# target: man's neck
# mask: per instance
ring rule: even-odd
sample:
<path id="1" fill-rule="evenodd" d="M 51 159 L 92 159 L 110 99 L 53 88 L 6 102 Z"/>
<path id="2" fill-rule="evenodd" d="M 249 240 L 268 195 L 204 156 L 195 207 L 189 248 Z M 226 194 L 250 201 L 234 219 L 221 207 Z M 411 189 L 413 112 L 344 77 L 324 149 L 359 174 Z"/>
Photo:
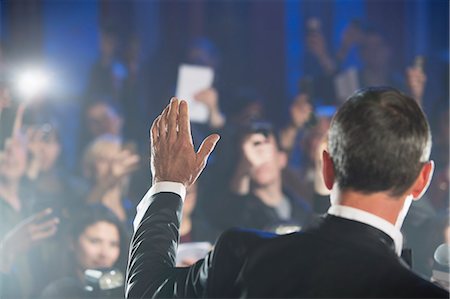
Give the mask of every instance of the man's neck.
<path id="1" fill-rule="evenodd" d="M 264 203 L 269 206 L 276 206 L 282 201 L 284 196 L 282 190 L 281 180 L 277 180 L 272 183 L 269 184 L 264 186 L 252 186 L 252 193 L 256 196 Z"/>
<path id="2" fill-rule="evenodd" d="M 404 205 L 407 196 L 392 197 L 384 192 L 380 192 L 369 194 L 365 194 L 353 191 L 342 191 L 336 197 L 336 203 L 345 206 L 351 207 L 362 210 L 377 216 L 395 225 L 398 217 Z"/>

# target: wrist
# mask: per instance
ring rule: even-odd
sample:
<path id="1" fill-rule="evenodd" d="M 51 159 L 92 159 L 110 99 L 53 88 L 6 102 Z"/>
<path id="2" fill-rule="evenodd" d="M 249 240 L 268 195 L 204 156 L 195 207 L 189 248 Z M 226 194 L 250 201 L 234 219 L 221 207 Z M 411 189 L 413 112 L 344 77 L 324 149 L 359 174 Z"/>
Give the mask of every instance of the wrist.
<path id="1" fill-rule="evenodd" d="M 213 128 L 222 128 L 225 124 L 225 118 L 223 114 L 220 111 L 216 110 L 218 111 L 211 112 L 210 119 L 210 126 Z"/>
<path id="2" fill-rule="evenodd" d="M 187 187 L 182 183 L 179 182 L 169 181 L 154 180 L 152 186 L 149 191 L 150 196 L 151 195 L 162 192 L 169 192 L 178 194 L 182 199 L 184 201 L 186 194 Z"/>

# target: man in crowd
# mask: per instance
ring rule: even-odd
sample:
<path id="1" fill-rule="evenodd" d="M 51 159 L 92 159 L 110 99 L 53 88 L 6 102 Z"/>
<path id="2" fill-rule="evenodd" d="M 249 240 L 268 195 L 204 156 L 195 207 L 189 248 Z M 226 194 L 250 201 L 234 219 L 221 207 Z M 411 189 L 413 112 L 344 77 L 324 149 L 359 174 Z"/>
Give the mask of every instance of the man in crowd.
<path id="1" fill-rule="evenodd" d="M 217 213 L 214 218 L 221 220 L 220 226 L 226 228 L 236 226 L 244 228 L 257 229 L 268 231 L 283 231 L 287 228 L 291 230 L 298 230 L 305 226 L 309 220 L 310 208 L 303 200 L 293 195 L 290 191 L 283 188 L 282 173 L 287 164 L 288 157 L 286 152 L 281 149 L 274 131 L 270 123 L 258 121 L 252 121 L 240 127 L 237 139 L 239 157 L 239 161 L 230 184 L 231 194 L 227 194 L 220 203 Z"/>
<path id="2" fill-rule="evenodd" d="M 299 233 L 280 236 L 237 230 L 226 233 L 219 238 L 214 250 L 206 258 L 187 268 L 175 268 L 175 256 L 181 212 L 186 188 L 193 184 L 204 168 L 208 157 L 218 141 L 219 135 L 209 135 L 195 153 L 191 138 L 187 103 L 175 99 L 154 122 L 151 131 L 151 164 L 154 185 L 140 203 L 134 224 L 135 230 L 130 251 L 126 291 L 127 298 L 166 297 L 367 297 L 399 297 L 448 298 L 449 293 L 412 273 L 401 260 L 402 236 L 399 230 L 412 200 L 420 198 L 426 190 L 432 176 L 433 162 L 429 160 L 431 141 L 429 126 L 423 112 L 414 100 L 391 88 L 369 88 L 358 91 L 350 97 L 335 115 L 330 127 L 327 150 L 323 152 L 323 173 L 326 186 L 332 190 L 332 204 L 327 214 L 315 228 Z"/>

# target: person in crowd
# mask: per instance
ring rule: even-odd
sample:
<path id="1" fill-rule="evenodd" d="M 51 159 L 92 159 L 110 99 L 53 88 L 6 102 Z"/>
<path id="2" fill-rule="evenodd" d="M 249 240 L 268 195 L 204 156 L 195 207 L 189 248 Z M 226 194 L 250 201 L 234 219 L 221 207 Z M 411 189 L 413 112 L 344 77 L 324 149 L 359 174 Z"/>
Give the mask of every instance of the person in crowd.
<path id="1" fill-rule="evenodd" d="M 29 253 L 30 259 L 30 266 L 34 279 L 34 289 L 41 289 L 46 286 L 49 282 L 61 276 L 61 264 L 65 258 L 65 254 L 59 249 L 65 245 L 65 235 L 67 232 L 67 222 L 70 211 L 81 203 L 87 192 L 87 188 L 80 179 L 76 178 L 66 171 L 61 162 L 61 146 L 58 132 L 55 126 L 50 124 L 46 124 L 41 126 L 33 126 L 28 129 L 27 140 L 27 145 L 29 160 L 25 180 L 21 187 L 28 191 L 30 205 L 32 211 L 37 212 L 49 208 L 53 210 L 53 214 L 58 216 L 62 222 L 57 234 L 53 237 L 33 248 Z M 42 273 L 44 267 L 48 270 Z"/>
<path id="2" fill-rule="evenodd" d="M 126 70 L 122 63 L 119 62 L 117 58 L 118 54 L 118 38 L 116 33 L 113 28 L 106 26 L 101 30 L 100 37 L 100 56 L 91 69 L 86 94 L 87 98 L 102 96 L 110 97 L 113 103 L 117 105 L 118 98 L 120 94 L 124 78 L 126 77 Z"/>
<path id="3" fill-rule="evenodd" d="M 194 151 L 190 129 L 187 103 L 174 99 L 154 122 L 151 131 L 151 167 L 153 174 L 153 186 L 141 202 L 134 222 L 135 230 L 131 245 L 127 274 L 126 298 L 165 297 L 305 297 L 396 297 L 448 298 L 448 292 L 414 274 L 400 259 L 402 244 L 401 225 L 413 199 L 418 200 L 425 193 L 432 176 L 433 162 L 429 160 L 431 148 L 431 133 L 426 118 L 416 101 L 392 88 L 368 88 L 355 92 L 336 114 L 330 127 L 327 149 L 323 153 L 323 172 L 325 184 L 331 191 L 332 205 L 327 214 L 315 227 L 303 232 L 280 236 L 239 230 L 230 231 L 220 237 L 212 253 L 191 267 L 175 269 L 175 249 L 178 241 L 181 212 L 186 190 L 199 177 L 220 137 L 214 134 L 205 139 L 197 152 Z"/>
<path id="4" fill-rule="evenodd" d="M 432 183 L 430 187 L 430 199 L 434 207 L 439 210 L 445 209 L 449 207 L 449 184 L 450 172 L 449 149 L 450 142 L 449 121 L 450 109 L 447 107 L 446 109 L 441 111 L 439 115 L 435 132 L 435 142 L 436 146 L 433 148 L 432 155 L 437 164 L 436 171 L 436 178 Z"/>
<path id="5" fill-rule="evenodd" d="M 43 291 L 42 298 L 103 298 L 108 297 L 108 293 L 97 293 L 98 289 L 93 289 L 85 290 L 89 283 L 86 270 L 97 270 L 102 271 L 115 270 L 116 275 L 119 271 L 123 276 L 127 253 L 128 237 L 121 221 L 108 209 L 101 205 L 90 205 L 74 210 L 71 219 L 71 227 L 68 244 L 70 253 L 68 257 L 69 264 L 67 269 L 68 275 L 50 283 Z M 114 298 L 119 298 L 121 290 L 123 295 L 123 278 L 122 278 L 118 293 L 114 293 Z M 100 291 L 105 288 L 100 287 Z"/>
<path id="6" fill-rule="evenodd" d="M 303 154 L 301 167 L 295 167 L 291 165 L 283 171 L 283 180 L 286 186 L 296 194 L 310 203 L 314 206 L 319 203 L 314 199 L 318 192 L 322 195 L 329 195 L 328 191 L 320 181 L 321 177 L 321 162 L 324 142 L 326 144 L 326 135 L 332 118 L 325 116 L 317 117 L 317 123 L 312 127 L 308 128 L 298 144 Z M 325 210 L 320 207 L 318 211 L 315 207 L 314 211 L 318 213 L 325 213 L 328 207 Z"/>
<path id="7" fill-rule="evenodd" d="M 0 236 L 5 236 L 6 232 L 10 231 L 22 219 L 22 215 L 26 213 L 27 205 L 26 196 L 20 186 L 27 169 L 27 152 L 24 138 L 21 136 L 15 136 L 6 140 L 5 148 L 0 157 L 0 209 L 2 221 L 0 228 Z"/>
<path id="8" fill-rule="evenodd" d="M 287 165 L 287 154 L 281 149 L 274 131 L 270 124 L 266 122 L 258 122 L 254 121 L 241 129 L 236 142 L 240 153 L 239 160 L 235 173 L 230 182 L 231 195 L 227 195 L 222 201 L 224 207 L 219 209 L 221 214 L 214 217 L 224 220 L 223 227 L 227 228 L 234 226 L 273 231 L 286 226 L 301 228 L 305 226 L 309 220 L 310 207 L 301 199 L 294 196 L 287 190 L 283 188 L 282 171 Z"/>
<path id="9" fill-rule="evenodd" d="M 109 135 L 103 135 L 94 140 L 88 147 L 85 152 L 83 159 L 83 165 L 84 175 L 91 183 L 91 187 L 86 200 L 87 203 L 100 203 L 111 209 L 122 222 L 132 221 L 134 205 L 127 197 L 127 186 L 129 182 L 129 175 L 137 168 L 139 161 L 139 156 L 124 148 L 123 147 L 120 139 L 115 136 Z"/>
<path id="10" fill-rule="evenodd" d="M 214 243 L 219 233 L 207 221 L 205 216 L 200 214 L 200 212 L 196 208 L 198 197 L 202 195 L 202 190 L 199 190 L 199 182 L 198 181 L 187 190 L 185 201 L 182 212 L 182 221 L 180 227 L 180 243 L 199 242 L 208 242 L 212 244 Z"/>
<path id="11" fill-rule="evenodd" d="M 28 161 L 27 156 L 27 151 L 25 143 L 25 138 L 20 135 L 16 134 L 6 140 L 5 148 L 0 155 L 0 216 L 1 220 L 0 229 L 0 238 L 2 238 L 24 219 L 28 215 L 30 215 L 31 207 L 30 195 L 26 189 L 22 189 Z M 24 297 L 29 296 L 33 290 L 33 278 L 30 271 L 28 256 L 21 254 L 16 258 L 15 269 L 19 280 L 18 284 Z"/>
<path id="12" fill-rule="evenodd" d="M 392 48 L 385 34 L 377 28 L 369 24 L 362 25 L 358 20 L 351 21 L 343 32 L 339 47 L 336 55 L 332 54 L 328 50 L 325 36 L 320 27 L 321 21 L 316 18 L 310 18 L 307 23 L 308 28 L 306 38 L 306 42 L 309 51 L 318 62 L 319 72 L 315 71 L 316 68 L 308 64 L 309 67 L 307 73 L 314 77 L 313 83 L 314 97 L 323 104 L 338 104 L 346 98 L 339 99 L 339 93 L 337 92 L 336 77 L 340 71 L 346 72 L 349 69 L 342 69 L 343 63 L 349 54 L 350 50 L 354 48 L 358 49 L 357 53 L 361 61 L 362 66 L 357 72 L 355 84 L 357 88 L 372 86 L 394 86 L 401 89 L 408 90 L 411 96 L 421 104 L 425 91 L 426 76 L 423 69 L 423 62 L 423 58 L 416 58 L 414 65 L 410 66 L 405 69 L 404 75 L 393 69 L 393 53 Z"/>
<path id="13" fill-rule="evenodd" d="M 289 153 L 291 152 L 295 144 L 296 139 L 300 131 L 310 119 L 313 111 L 313 108 L 309 101 L 309 96 L 305 93 L 299 93 L 295 98 L 291 105 L 289 110 L 290 116 L 290 120 L 286 126 L 281 130 L 280 135 L 280 142 L 282 149 Z"/>
<path id="14" fill-rule="evenodd" d="M 102 135 L 108 134 L 116 136 L 122 136 L 123 121 L 122 117 L 115 107 L 111 104 L 105 101 L 94 101 L 87 107 L 86 114 L 87 128 L 90 135 L 90 141 Z"/>
<path id="15" fill-rule="evenodd" d="M 0 241 L 0 294 L 1 298 L 20 298 L 24 295 L 21 287 L 19 283 L 20 279 L 13 270 L 16 263 L 20 256 L 26 254 L 33 247 L 54 235 L 58 228 L 59 218 L 52 216 L 52 209 L 46 209 L 23 220 L 7 233 Z M 40 294 L 34 294 L 35 298 Z"/>
<path id="16" fill-rule="evenodd" d="M 126 43 L 124 62 L 127 71 L 127 75 L 123 82 L 123 87 L 120 96 L 120 109 L 123 115 L 123 134 L 125 139 L 131 140 L 139 145 L 139 148 L 148 148 L 140 137 L 147 132 L 151 122 L 146 118 L 151 112 L 149 111 L 151 106 L 148 102 L 148 95 L 149 91 L 148 84 L 149 80 L 148 75 L 142 67 L 143 61 L 141 43 L 138 37 L 133 33 Z"/>
<path id="17" fill-rule="evenodd" d="M 37 200 L 36 204 L 51 205 L 51 207 L 61 209 L 78 203 L 83 194 L 79 187 L 80 183 L 72 177 L 64 168 L 61 164 L 61 154 L 62 148 L 59 133 L 56 126 L 48 123 L 40 126 L 34 126 L 29 128 L 27 134 L 27 148 L 29 155 L 29 161 L 26 174 L 29 183 L 28 187 L 32 189 L 33 197 Z"/>

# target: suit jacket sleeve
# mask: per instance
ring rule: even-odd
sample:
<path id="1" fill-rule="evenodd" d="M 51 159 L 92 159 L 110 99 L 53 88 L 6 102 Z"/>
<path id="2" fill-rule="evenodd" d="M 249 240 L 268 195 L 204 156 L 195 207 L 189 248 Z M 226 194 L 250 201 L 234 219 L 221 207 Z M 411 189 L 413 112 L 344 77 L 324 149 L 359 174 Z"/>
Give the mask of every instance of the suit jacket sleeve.
<path id="1" fill-rule="evenodd" d="M 151 203 L 134 234 L 131 242 L 127 274 L 126 298 L 179 297 L 202 297 L 205 292 L 207 276 L 211 258 L 211 254 L 206 258 L 189 267 L 176 269 L 175 265 L 177 245 L 179 238 L 179 230 L 182 208 L 182 200 L 180 196 L 174 193 L 163 192 L 152 195 Z"/>

